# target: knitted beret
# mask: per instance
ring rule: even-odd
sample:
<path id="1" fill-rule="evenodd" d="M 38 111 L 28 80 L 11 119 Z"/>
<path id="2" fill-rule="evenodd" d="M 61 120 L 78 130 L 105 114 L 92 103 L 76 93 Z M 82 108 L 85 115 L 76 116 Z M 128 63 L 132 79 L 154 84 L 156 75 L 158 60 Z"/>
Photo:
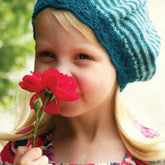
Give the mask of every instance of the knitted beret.
<path id="1" fill-rule="evenodd" d="M 37 1 L 34 7 L 34 11 L 32 17 L 33 21 L 37 15 L 46 8 L 51 8 L 67 10 L 71 11 L 79 20 L 91 28 L 96 36 L 101 45 L 106 49 L 111 59 L 111 60 L 117 71 L 117 80 L 120 86 L 121 90 L 124 89 L 127 84 L 128 83 L 136 81 L 144 81 L 148 80 L 152 78 L 156 70 L 155 60 L 159 53 L 160 43 L 160 39 L 149 17 L 148 12 L 146 6 L 146 0 L 37 0 Z"/>

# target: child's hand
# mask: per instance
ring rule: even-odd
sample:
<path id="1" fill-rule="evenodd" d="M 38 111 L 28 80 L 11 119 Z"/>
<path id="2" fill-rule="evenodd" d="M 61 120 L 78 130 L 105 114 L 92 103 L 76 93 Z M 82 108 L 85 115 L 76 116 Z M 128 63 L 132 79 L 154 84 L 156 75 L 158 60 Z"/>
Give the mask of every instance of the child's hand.
<path id="1" fill-rule="evenodd" d="M 46 156 L 42 155 L 42 151 L 41 149 L 37 147 L 35 148 L 31 148 L 31 146 L 29 147 L 18 147 L 15 157 L 13 164 L 14 165 L 34 165 L 32 164 L 39 165 L 51 165 L 48 162 L 48 158 Z"/>

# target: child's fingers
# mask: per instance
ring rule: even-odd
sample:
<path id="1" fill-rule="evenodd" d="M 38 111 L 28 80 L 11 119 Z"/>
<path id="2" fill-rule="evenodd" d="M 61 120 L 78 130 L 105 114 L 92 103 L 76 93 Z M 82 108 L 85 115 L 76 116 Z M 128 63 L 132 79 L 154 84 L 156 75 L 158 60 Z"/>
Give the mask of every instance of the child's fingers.
<path id="1" fill-rule="evenodd" d="M 36 147 L 31 149 L 23 155 L 21 159 L 26 162 L 38 160 L 42 155 L 42 150 L 38 147 Z"/>
<path id="2" fill-rule="evenodd" d="M 20 147 L 17 151 L 16 156 L 14 162 L 14 164 L 12 165 L 34 165 L 32 164 L 39 165 L 48 165 L 48 158 L 46 156 L 42 156 L 42 150 L 39 148 L 38 147 L 34 148 L 30 149 L 32 148 L 27 149 L 23 147 Z"/>
<path id="3" fill-rule="evenodd" d="M 14 162 L 15 162 L 20 159 L 23 155 L 31 149 L 31 146 L 26 147 L 28 146 L 20 146 L 22 147 L 18 147 L 15 157 Z"/>
<path id="4" fill-rule="evenodd" d="M 43 156 L 42 156 L 38 159 L 34 161 L 30 161 L 32 162 L 28 161 L 28 162 L 23 159 L 22 159 L 15 164 L 12 165 L 51 165 L 53 164 L 48 164 L 48 160 L 49 161 L 47 157 L 45 155 Z"/>
<path id="5" fill-rule="evenodd" d="M 48 165 L 48 163 L 49 161 L 47 156 L 44 155 L 42 156 L 38 159 L 35 161 L 33 161 L 32 165 L 34 163 L 36 165 Z"/>

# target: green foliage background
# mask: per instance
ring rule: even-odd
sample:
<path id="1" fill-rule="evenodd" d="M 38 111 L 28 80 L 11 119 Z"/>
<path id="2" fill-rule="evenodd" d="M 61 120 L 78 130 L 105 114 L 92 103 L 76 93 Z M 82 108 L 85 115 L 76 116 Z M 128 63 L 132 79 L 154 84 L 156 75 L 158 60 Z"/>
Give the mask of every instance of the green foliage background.
<path id="1" fill-rule="evenodd" d="M 33 54 L 34 44 L 32 33 L 31 16 L 33 10 L 34 0 L 0 0 L 0 109 L 9 106 L 9 105 L 11 101 L 12 95 L 14 95 L 14 90 L 16 86 L 16 82 L 14 80 L 14 76 L 12 79 L 11 73 L 20 71 L 26 64 L 26 57 L 31 55 Z"/>

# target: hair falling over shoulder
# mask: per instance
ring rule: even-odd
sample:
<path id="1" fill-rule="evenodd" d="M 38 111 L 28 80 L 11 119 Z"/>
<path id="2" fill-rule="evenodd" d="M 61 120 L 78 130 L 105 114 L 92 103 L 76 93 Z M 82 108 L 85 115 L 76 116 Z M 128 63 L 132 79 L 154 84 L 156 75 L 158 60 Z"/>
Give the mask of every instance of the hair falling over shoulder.
<path id="1" fill-rule="evenodd" d="M 151 161 L 165 160 L 165 138 L 163 137 L 159 137 L 151 139 L 149 138 L 144 137 L 135 126 L 133 117 L 131 113 L 123 104 L 120 97 L 120 89 L 118 88 L 117 92 L 116 90 L 115 109 L 115 115 L 118 131 L 124 144 L 129 152 L 136 158 L 145 162 L 149 165 Z"/>

